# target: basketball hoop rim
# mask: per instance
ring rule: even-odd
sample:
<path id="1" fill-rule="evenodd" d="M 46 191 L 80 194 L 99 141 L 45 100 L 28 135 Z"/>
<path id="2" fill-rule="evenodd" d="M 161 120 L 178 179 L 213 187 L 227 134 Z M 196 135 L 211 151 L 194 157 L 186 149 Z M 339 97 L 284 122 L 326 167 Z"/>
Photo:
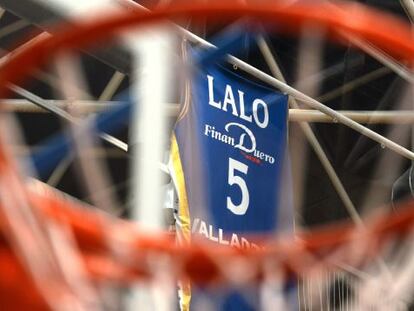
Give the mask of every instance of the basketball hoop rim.
<path id="1" fill-rule="evenodd" d="M 63 28 L 53 36 L 39 41 L 17 54 L 11 57 L 9 61 L 3 65 L 0 77 L 0 95 L 3 99 L 7 92 L 7 83 L 21 83 L 33 69 L 44 64 L 58 54 L 75 49 L 84 48 L 93 43 L 107 38 L 129 27 L 146 25 L 167 20 L 175 20 L 190 14 L 193 20 L 208 17 L 213 19 L 230 20 L 244 16 L 255 17 L 268 24 L 288 26 L 292 32 L 299 32 L 302 26 L 308 24 L 325 27 L 327 32 L 334 36 L 339 31 L 344 31 L 368 40 L 397 58 L 403 58 L 411 63 L 414 53 L 414 44 L 410 26 L 393 16 L 353 3 L 336 2 L 336 8 L 332 4 L 309 2 L 300 2 L 288 7 L 285 1 L 256 5 L 252 6 L 233 1 L 223 1 L 219 3 L 209 4 L 193 3 L 162 7 L 151 12 L 141 11 L 119 13 L 90 22 L 85 22 Z M 174 247 L 170 247 L 162 240 L 140 240 L 139 248 L 154 246 L 170 252 L 178 250 Z M 305 245 L 307 249 L 319 249 L 331 232 L 321 232 L 318 237 Z M 398 218 L 400 224 L 411 225 L 413 220 L 413 210 Z M 328 243 L 333 245 L 340 244 L 345 237 L 332 236 L 333 240 Z M 58 213 L 66 214 L 72 221 L 80 215 L 72 215 L 67 210 L 59 209 Z M 375 228 L 379 231 L 392 230 L 382 223 Z M 86 238 L 90 237 L 93 241 L 97 237 L 88 232 L 82 232 Z M 4 145 L 0 143 L 0 162 L 5 162 L 1 151 Z M 57 208 L 63 205 L 53 201 L 53 207 Z M 193 256 L 199 255 L 193 248 Z M 78 219 L 78 226 L 83 219 Z M 382 24 L 377 24 L 379 19 Z M 397 223 L 396 219 L 393 224 Z"/>

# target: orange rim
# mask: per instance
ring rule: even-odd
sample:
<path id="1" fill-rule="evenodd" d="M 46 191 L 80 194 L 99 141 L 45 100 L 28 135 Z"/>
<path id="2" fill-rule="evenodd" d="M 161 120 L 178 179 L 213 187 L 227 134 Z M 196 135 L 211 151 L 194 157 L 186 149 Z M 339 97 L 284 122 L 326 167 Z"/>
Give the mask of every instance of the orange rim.
<path id="1" fill-rule="evenodd" d="M 6 87 L 7 83 L 21 83 L 33 69 L 45 63 L 62 52 L 85 47 L 114 35 L 128 27 L 139 26 L 169 20 L 175 20 L 185 16 L 191 16 L 193 21 L 208 17 L 214 20 L 231 20 L 246 16 L 256 18 L 270 27 L 275 26 L 275 29 L 295 33 L 299 32 L 302 26 L 311 24 L 323 27 L 331 37 L 338 38 L 338 30 L 363 38 L 395 57 L 406 61 L 411 64 L 414 56 L 414 44 L 410 26 L 395 17 L 352 3 L 337 2 L 335 7 L 328 3 L 305 2 L 287 6 L 284 1 L 254 5 L 246 5 L 236 1 L 222 1 L 214 4 L 190 3 L 182 3 L 159 8 L 151 12 L 137 11 L 130 11 L 89 23 L 85 23 L 63 29 L 54 36 L 37 42 L 29 48 L 14 56 L 3 66 L 0 78 L 0 97 L 5 97 L 7 93 Z M 212 253 L 229 259 L 241 255 L 259 267 L 264 259 L 282 253 L 286 254 L 277 261 L 287 270 L 295 272 L 294 267 L 289 266 L 289 262 L 301 257 L 301 253 L 309 251 L 314 252 L 332 249 L 350 241 L 355 238 L 352 234 L 354 227 L 348 224 L 334 228 L 329 228 L 302 235 L 300 245 L 291 242 L 287 248 L 285 243 L 276 243 L 265 251 L 255 252 L 246 250 L 242 251 L 203 244 L 186 247 L 175 246 L 165 237 L 151 238 L 142 236 L 121 221 L 102 222 L 98 213 L 77 210 L 76 204 L 53 196 L 41 196 L 29 190 L 33 205 L 44 210 L 48 216 L 70 223 L 85 255 L 86 262 L 93 263 L 88 265 L 91 274 L 108 279 L 112 277 L 120 282 L 126 282 L 146 275 L 145 267 L 140 271 L 134 267 L 116 269 L 116 259 L 107 256 L 108 251 L 104 238 L 103 222 L 134 234 L 132 249 L 137 258 L 141 258 L 145 252 L 161 252 L 170 254 L 177 264 L 181 262 L 182 272 L 194 281 L 203 283 L 222 279 L 220 271 L 212 260 Z M 383 217 L 371 225 L 368 231 L 379 240 L 392 233 L 405 234 L 414 222 L 414 210 L 411 206 L 397 215 Z M 7 166 L 6 146 L 0 142 L 0 163 Z M 98 268 L 102 266 L 111 267 L 106 274 Z M 10 257 L 0 257 L 0 262 L 10 262 Z M 7 247 L 7 241 L 0 241 L 0 245 Z M 307 268 L 305 262 L 299 270 Z M 258 278 L 262 271 L 258 270 Z M 199 268 L 195 268 L 194 261 Z"/>

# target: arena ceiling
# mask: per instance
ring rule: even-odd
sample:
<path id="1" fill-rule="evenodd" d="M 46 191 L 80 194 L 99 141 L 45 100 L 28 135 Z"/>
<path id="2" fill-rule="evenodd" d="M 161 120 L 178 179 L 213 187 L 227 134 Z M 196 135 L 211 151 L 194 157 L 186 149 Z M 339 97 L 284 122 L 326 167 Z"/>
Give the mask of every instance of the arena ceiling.
<path id="1" fill-rule="evenodd" d="M 306 92 L 311 84 L 317 82 L 318 87 L 313 96 L 335 110 L 358 111 L 400 111 L 413 110 L 411 90 L 406 79 L 367 53 L 348 46 L 340 46 L 325 41 L 321 42 L 320 67 L 298 82 L 297 77 L 301 63 L 300 51 L 301 39 L 266 33 L 265 38 L 279 64 L 288 84 Z M 342 125 L 334 123 L 312 123 L 312 128 L 354 205 L 361 212 L 372 207 L 390 205 L 393 183 L 412 165 L 409 161 L 358 133 Z M 294 178 L 299 169 L 304 175 L 303 200 L 296 203 L 298 221 L 306 225 L 313 225 L 349 217 L 348 212 L 315 153 L 308 144 L 296 122 L 290 122 L 290 133 L 291 159 Z M 70 22 L 72 18 L 53 0 L 0 0 L 0 6 L 5 10 L 0 20 L 0 46 L 4 57 L 22 45 L 45 32 L 52 34 L 57 25 Z M 93 104 L 104 106 L 115 102 L 128 87 L 131 62 L 131 57 L 119 41 L 97 53 L 84 52 L 81 60 L 90 93 L 79 99 Z M 15 92 L 10 99 L 18 99 L 20 103 L 37 101 L 35 96 L 66 108 L 59 89 L 59 78 L 52 64 L 36 71 L 30 83 L 22 86 L 29 93 Z M 38 150 L 47 137 L 61 130 L 66 122 L 49 113 L 18 112 L 18 117 L 31 152 Z M 127 200 L 129 172 L 129 154 L 104 142 L 98 151 L 108 165 L 115 187 L 106 190 L 116 193 L 124 206 L 123 215 L 127 215 Z M 73 182 L 77 173 L 72 161 L 68 160 L 66 167 L 61 163 L 62 175 L 56 178 L 56 171 L 39 178 L 74 196 L 88 201 L 88 197 L 78 183 Z M 407 124 L 380 124 L 368 121 L 368 127 L 412 150 L 412 126 Z M 267 73 L 271 73 L 259 47 L 254 44 L 246 44 L 236 56 Z M 391 12 L 410 22 L 409 14 L 398 0 L 372 0 L 360 2 Z M 206 21 L 205 27 L 191 24 L 190 19 L 185 27 L 209 40 L 229 25 L 212 26 Z M 111 93 L 104 93 L 109 81 L 118 77 L 119 87 Z M 128 128 L 117 134 L 118 139 L 128 142 Z M 142 1 L 143 6 L 154 6 L 154 1 Z M 299 190 L 294 184 L 292 190 L 294 197 Z M 21 149 L 22 154 L 29 156 L 27 150 Z M 177 95 L 177 104 L 181 101 Z"/>

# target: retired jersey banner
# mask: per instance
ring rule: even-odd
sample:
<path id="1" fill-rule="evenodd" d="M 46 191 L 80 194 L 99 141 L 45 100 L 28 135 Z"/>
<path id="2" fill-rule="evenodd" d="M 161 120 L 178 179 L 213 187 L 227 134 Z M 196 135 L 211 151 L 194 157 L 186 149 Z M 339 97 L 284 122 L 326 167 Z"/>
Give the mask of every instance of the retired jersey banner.
<path id="1" fill-rule="evenodd" d="M 180 201 L 178 211 L 178 224 L 182 229 L 182 236 L 200 237 L 229 247 L 246 248 L 254 248 L 261 247 L 249 239 L 249 234 L 270 234 L 276 231 L 281 223 L 281 210 L 288 210 L 288 214 L 293 215 L 290 197 L 290 178 L 285 178 L 287 170 L 286 156 L 287 140 L 288 96 L 275 90 L 248 80 L 229 70 L 216 64 L 196 68 L 188 93 L 188 100 L 176 125 L 172 148 L 173 173 Z M 292 224 L 293 217 L 289 217 L 289 225 L 282 224 L 286 227 Z M 241 306 L 233 307 L 228 308 L 244 310 Z"/>

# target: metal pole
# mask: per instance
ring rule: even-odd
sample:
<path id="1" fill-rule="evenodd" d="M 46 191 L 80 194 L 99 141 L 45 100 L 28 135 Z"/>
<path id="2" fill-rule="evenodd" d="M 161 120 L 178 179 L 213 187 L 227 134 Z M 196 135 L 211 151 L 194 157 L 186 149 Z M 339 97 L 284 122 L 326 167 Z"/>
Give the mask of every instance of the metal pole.
<path id="1" fill-rule="evenodd" d="M 359 123 L 382 124 L 414 124 L 414 111 L 410 110 L 388 111 L 376 110 L 378 111 L 367 111 L 337 110 L 338 112 Z M 53 100 L 41 99 L 45 106 L 52 106 L 60 108 L 63 112 L 69 109 L 75 110 L 80 115 L 105 111 L 117 106 L 121 102 L 113 101 L 77 100 L 76 101 L 62 100 Z M 337 123 L 331 117 L 316 110 L 290 108 L 289 111 L 289 122 L 332 123 Z M 37 105 L 26 99 L 5 99 L 1 101 L 5 111 L 17 113 L 46 113 L 50 111 Z M 179 104 L 173 103 L 164 104 L 167 116 L 174 117 L 178 115 L 180 108 Z"/>
<path id="2" fill-rule="evenodd" d="M 318 110 L 334 119 L 334 121 L 341 123 L 347 126 L 379 143 L 384 147 L 386 147 L 409 159 L 414 160 L 414 153 L 407 149 L 381 135 L 362 125 L 354 121 L 340 113 L 330 108 L 316 100 L 281 81 L 278 80 L 243 61 L 233 56 L 228 55 L 229 62 L 235 65 L 240 69 L 286 93 L 296 98 L 296 100 L 300 101 L 314 109 Z M 205 47 L 213 48 L 217 48 L 212 44 L 194 35 L 183 29 L 183 33 L 190 39 L 197 42 Z"/>
<path id="3" fill-rule="evenodd" d="M 309 124 L 305 122 L 300 122 L 300 126 L 313 149 L 320 161 L 332 183 L 340 198 L 347 210 L 353 221 L 358 225 L 362 224 L 361 218 L 354 205 L 327 156 Z M 273 56 L 267 43 L 263 37 L 259 35 L 258 40 L 258 45 L 273 75 L 281 81 L 285 82 L 284 77 L 278 65 Z M 298 105 L 295 99 L 293 97 L 290 102 L 292 107 L 297 109 Z"/>
<path id="4" fill-rule="evenodd" d="M 302 102 L 312 108 L 318 110 L 334 119 L 335 121 L 347 126 L 381 144 L 384 148 L 386 147 L 409 159 L 414 160 L 414 153 L 398 144 L 377 133 L 330 108 L 318 101 L 277 79 L 263 72 L 251 65 L 229 54 L 227 58 L 231 64 L 235 65 L 240 69 L 246 72 L 266 83 L 294 97 L 299 101 Z M 191 41 L 198 44 L 203 47 L 208 48 L 217 48 L 216 46 L 181 27 L 177 26 L 178 31 L 186 38 Z M 132 9 L 147 10 L 146 8 L 130 0 L 115 0 L 120 4 Z"/>
<path id="5" fill-rule="evenodd" d="M 164 228 L 162 204 L 163 200 L 162 187 L 162 176 L 159 164 L 166 149 L 168 138 L 167 115 L 164 107 L 173 93 L 172 91 L 175 86 L 173 79 L 173 70 L 175 46 L 173 34 L 166 27 L 160 26 L 155 29 L 147 30 L 138 34 L 134 33 L 125 37 L 126 41 L 137 58 L 133 70 L 135 83 L 131 86 L 132 94 L 136 103 L 134 107 L 131 119 L 132 124 L 130 142 L 138 146 L 132 150 L 133 156 L 132 163 L 131 218 L 139 222 L 142 228 L 158 233 Z M 127 310 L 137 310 L 138 306 L 142 310 L 172 310 L 174 306 L 174 282 L 167 281 L 163 278 L 168 278 L 165 271 L 156 268 L 160 261 L 154 259 L 155 279 L 149 284 L 136 284 L 127 300 Z M 160 279 L 164 279 L 161 283 Z"/>
<path id="6" fill-rule="evenodd" d="M 51 112 L 66 121 L 77 124 L 80 120 L 74 117 L 62 109 L 56 106 L 52 105 L 38 96 L 18 86 L 14 85 L 10 85 L 9 88 L 14 92 L 25 98 L 36 105 Z M 124 151 L 128 151 L 128 145 L 120 140 L 110 135 L 105 133 L 101 133 L 100 137 L 112 145 Z"/>
<path id="7" fill-rule="evenodd" d="M 297 90 L 250 65 L 230 55 L 228 58 L 230 62 L 246 72 L 292 96 L 312 108 L 320 111 L 330 116 L 335 120 L 355 130 L 386 147 L 409 159 L 414 160 L 414 153 L 379 134 L 337 112 L 318 101 Z M 177 26 L 179 31 L 188 39 L 201 45 L 208 48 L 217 48 L 207 41 L 182 28 Z M 6 8 L 10 8 L 16 11 L 18 10 L 25 14 L 34 18 L 26 8 L 24 8 L 13 0 L 1 0 L 0 4 Z M 144 7 L 130 0 L 113 0 L 122 6 L 132 9 L 146 10 Z M 52 2 L 47 0 L 42 0 L 43 3 Z M 105 60 L 111 64 L 111 60 Z M 58 4 L 63 4 L 60 0 Z M 38 22 L 39 17 L 35 18 Z M 38 7 L 41 4 L 37 3 Z"/>

